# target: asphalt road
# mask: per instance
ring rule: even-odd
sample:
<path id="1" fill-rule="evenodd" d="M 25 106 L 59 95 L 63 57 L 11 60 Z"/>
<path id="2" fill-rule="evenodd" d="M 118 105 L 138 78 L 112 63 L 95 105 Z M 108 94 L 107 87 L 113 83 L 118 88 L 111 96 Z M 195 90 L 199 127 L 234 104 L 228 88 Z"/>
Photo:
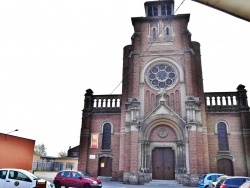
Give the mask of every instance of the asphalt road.
<path id="1" fill-rule="evenodd" d="M 103 184 L 102 188 L 161 188 L 165 187 L 170 188 L 190 188 L 177 183 L 176 181 L 172 180 L 153 180 L 149 183 L 147 183 L 143 185 L 135 185 L 125 184 L 121 182 L 116 181 L 112 181 L 109 179 L 100 177 L 100 180 L 101 178 Z M 53 180 L 57 173 L 55 172 L 43 172 L 37 171 L 33 173 L 40 178 L 44 179 L 53 183 Z"/>

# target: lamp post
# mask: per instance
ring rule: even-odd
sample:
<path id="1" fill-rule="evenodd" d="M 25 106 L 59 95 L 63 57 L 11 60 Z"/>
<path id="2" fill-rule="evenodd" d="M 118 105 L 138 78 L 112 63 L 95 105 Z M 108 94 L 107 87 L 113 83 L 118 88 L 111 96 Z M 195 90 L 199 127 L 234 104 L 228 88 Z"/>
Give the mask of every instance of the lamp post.
<path id="1" fill-rule="evenodd" d="M 5 134 L 5 141 L 6 139 L 6 135 L 7 135 L 13 132 L 20 131 L 17 129 L 14 130 L 9 132 Z"/>
<path id="2" fill-rule="evenodd" d="M 7 133 L 5 134 L 7 135 L 13 132 L 15 132 L 19 130 L 17 129 L 14 130 Z"/>

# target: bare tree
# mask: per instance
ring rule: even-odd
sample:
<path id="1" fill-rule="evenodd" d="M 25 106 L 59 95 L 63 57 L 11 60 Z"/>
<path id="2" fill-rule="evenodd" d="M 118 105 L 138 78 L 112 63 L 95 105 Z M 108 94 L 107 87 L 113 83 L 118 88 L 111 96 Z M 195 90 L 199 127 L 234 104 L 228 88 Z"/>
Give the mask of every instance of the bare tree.
<path id="1" fill-rule="evenodd" d="M 67 152 L 65 151 L 60 151 L 58 154 L 59 157 L 66 157 L 67 156 Z"/>
<path id="2" fill-rule="evenodd" d="M 46 149 L 47 149 L 44 144 L 37 144 L 39 145 L 35 145 L 34 154 L 40 156 L 47 156 L 47 154 Z"/>

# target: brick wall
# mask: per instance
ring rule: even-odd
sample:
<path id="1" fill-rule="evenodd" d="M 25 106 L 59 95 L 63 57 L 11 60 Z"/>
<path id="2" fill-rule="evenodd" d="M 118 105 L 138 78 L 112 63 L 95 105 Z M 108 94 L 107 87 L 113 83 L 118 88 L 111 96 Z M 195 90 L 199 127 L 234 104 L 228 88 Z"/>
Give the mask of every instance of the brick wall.
<path id="1" fill-rule="evenodd" d="M 19 168 L 27 170 L 31 170 L 32 168 L 33 156 L 34 152 L 35 140 L 28 139 L 0 133 L 0 168 Z"/>

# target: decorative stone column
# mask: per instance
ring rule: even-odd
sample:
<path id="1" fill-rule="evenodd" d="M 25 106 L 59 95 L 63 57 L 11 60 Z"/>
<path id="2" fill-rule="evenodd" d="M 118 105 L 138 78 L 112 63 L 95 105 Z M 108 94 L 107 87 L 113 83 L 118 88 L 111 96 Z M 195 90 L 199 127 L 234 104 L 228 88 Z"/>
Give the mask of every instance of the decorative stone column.
<path id="1" fill-rule="evenodd" d="M 186 121 L 187 119 L 186 125 L 188 136 L 188 149 L 186 153 L 188 155 L 187 158 L 188 165 L 187 174 L 186 172 L 187 177 L 186 178 L 182 178 L 184 182 L 182 183 L 185 185 L 190 185 L 188 186 L 196 185 L 199 177 L 198 178 L 199 172 L 198 159 L 199 147 L 197 143 L 198 141 L 202 142 L 202 140 L 199 140 L 200 135 L 202 135 L 201 113 L 201 103 L 198 97 L 190 96 L 188 96 L 186 102 L 186 108 L 187 116 Z"/>

